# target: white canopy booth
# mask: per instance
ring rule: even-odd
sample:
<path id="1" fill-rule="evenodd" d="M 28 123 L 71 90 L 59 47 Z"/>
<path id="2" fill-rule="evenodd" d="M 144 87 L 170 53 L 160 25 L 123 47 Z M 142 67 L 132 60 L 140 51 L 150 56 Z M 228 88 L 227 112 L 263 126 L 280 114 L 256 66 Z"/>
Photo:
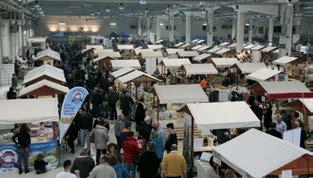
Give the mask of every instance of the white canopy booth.
<path id="1" fill-rule="evenodd" d="M 122 68 L 129 68 L 140 69 L 141 67 L 141 66 L 138 60 L 136 59 L 132 59 L 134 60 L 111 60 L 111 65 L 113 70 L 119 69 Z"/>
<path id="2" fill-rule="evenodd" d="M 180 59 L 161 59 L 161 62 L 159 63 L 160 71 L 161 74 L 166 74 L 166 70 L 169 69 L 173 71 L 171 72 L 176 72 L 178 68 L 180 68 L 182 65 L 187 64 L 191 64 L 190 60 L 188 59 L 182 58 Z"/>
<path id="3" fill-rule="evenodd" d="M 196 51 L 178 51 L 177 54 L 179 58 L 192 58 L 197 56 L 200 54 Z"/>
<path id="4" fill-rule="evenodd" d="M 307 175 L 313 173 L 313 158 L 312 153 L 288 142 L 277 138 L 255 129 L 252 129 L 225 143 L 214 148 L 214 158 L 223 162 L 242 176 L 247 177 L 262 178 L 271 175 L 281 175 L 283 170 L 291 170 L 293 176 L 298 175 Z M 258 163 L 257 168 L 251 163 Z"/>
<path id="5" fill-rule="evenodd" d="M 201 132 L 201 135 L 211 135 L 210 129 L 230 129 L 243 128 L 260 127 L 260 121 L 250 108 L 246 102 L 216 102 L 212 103 L 190 103 L 179 110 L 182 112 L 184 117 L 185 132 L 184 137 L 183 153 L 185 157 L 188 162 L 188 167 L 191 172 L 194 164 L 194 152 L 212 151 L 213 147 L 213 140 L 208 140 L 208 146 L 203 147 L 203 143 L 199 143 L 198 138 L 195 144 L 194 127 L 198 128 Z"/>
<path id="6" fill-rule="evenodd" d="M 32 150 L 29 156 L 29 168 L 33 170 L 34 161 L 40 152 L 42 153 L 45 161 L 49 162 L 49 167 L 54 168 L 58 166 L 59 159 L 58 140 L 58 122 L 59 118 L 58 109 L 58 102 L 56 98 L 43 98 L 39 99 L 24 99 L 4 100 L 0 100 L 0 124 L 9 126 L 17 124 L 27 123 L 30 127 L 31 140 L 30 149 Z M 18 151 L 16 145 L 11 141 L 12 133 L 5 133 L 1 132 L 0 149 L 1 150 L 0 154 L 1 159 L 8 158 L 8 153 L 10 158 L 9 164 L 2 163 L 4 167 L 1 168 L 0 175 L 4 177 L 3 173 L 18 173 Z"/>
<path id="7" fill-rule="evenodd" d="M 36 54 L 38 55 L 35 58 L 35 62 L 38 62 L 37 65 L 42 66 L 40 65 L 46 64 L 53 65 L 56 63 L 54 62 L 59 62 L 61 61 L 60 54 L 57 52 L 53 51 L 49 49 L 45 50 Z"/>
<path id="8" fill-rule="evenodd" d="M 273 61 L 273 65 L 274 64 L 278 66 L 283 68 L 282 70 L 287 74 L 290 76 L 297 77 L 298 77 L 305 74 L 305 60 L 301 59 L 297 57 L 281 56 L 283 57 L 278 58 L 278 59 Z"/>
<path id="9" fill-rule="evenodd" d="M 188 64 L 182 65 L 181 70 L 182 68 L 182 75 L 185 81 L 185 83 L 189 83 L 188 82 L 187 76 L 188 77 L 196 75 L 205 75 L 207 79 L 208 78 L 212 75 L 217 75 L 218 73 L 217 69 L 215 68 L 213 64 L 206 63 L 208 64 Z"/>
<path id="10" fill-rule="evenodd" d="M 117 78 L 124 75 L 129 73 L 135 70 L 136 69 L 130 68 L 121 68 L 109 74 L 115 78 Z"/>
<path id="11" fill-rule="evenodd" d="M 274 80 L 276 75 L 280 74 L 281 72 L 282 74 L 282 71 L 269 69 L 270 68 L 262 68 L 254 72 L 249 74 L 246 78 L 250 80 L 257 81 L 263 81 Z"/>
<path id="12" fill-rule="evenodd" d="M 207 53 L 211 53 L 212 54 L 218 51 L 219 50 L 223 49 L 222 48 L 217 46 L 214 46 L 214 47 L 208 50 Z"/>
<path id="13" fill-rule="evenodd" d="M 202 53 L 204 54 L 199 55 L 195 57 L 194 56 L 192 60 L 197 62 L 201 62 L 206 60 L 207 62 L 209 59 L 212 55 L 213 54 Z"/>
<path id="14" fill-rule="evenodd" d="M 161 50 L 163 47 L 163 45 L 147 45 L 149 50 L 150 49 L 157 51 L 155 50 Z"/>
<path id="15" fill-rule="evenodd" d="M 228 68 L 239 62 L 236 58 L 212 58 L 210 59 L 217 69 L 218 68 Z"/>

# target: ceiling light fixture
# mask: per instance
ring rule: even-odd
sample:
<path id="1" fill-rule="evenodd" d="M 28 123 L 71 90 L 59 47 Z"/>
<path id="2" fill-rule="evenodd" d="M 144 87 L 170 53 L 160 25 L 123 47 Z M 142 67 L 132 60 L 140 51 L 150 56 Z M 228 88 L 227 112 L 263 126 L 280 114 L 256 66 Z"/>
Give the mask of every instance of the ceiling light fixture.
<path id="1" fill-rule="evenodd" d="M 143 5 L 147 4 L 147 0 L 139 0 L 139 4 Z"/>
<path id="2" fill-rule="evenodd" d="M 123 10 L 124 8 L 123 3 L 120 3 L 119 10 Z"/>
<path id="3" fill-rule="evenodd" d="M 244 25 L 249 26 L 251 25 L 248 23 Z"/>
<path id="4" fill-rule="evenodd" d="M 64 22 L 59 22 L 58 24 L 59 26 L 63 26 L 67 24 Z"/>
<path id="5" fill-rule="evenodd" d="M 160 26 L 164 26 L 164 24 L 162 23 L 160 23 Z"/>
<path id="6" fill-rule="evenodd" d="M 106 7 L 106 11 L 105 9 L 106 13 L 109 13 L 111 11 L 109 7 Z"/>
<path id="7" fill-rule="evenodd" d="M 116 26 L 118 24 L 114 22 L 112 22 L 111 21 L 110 26 Z"/>

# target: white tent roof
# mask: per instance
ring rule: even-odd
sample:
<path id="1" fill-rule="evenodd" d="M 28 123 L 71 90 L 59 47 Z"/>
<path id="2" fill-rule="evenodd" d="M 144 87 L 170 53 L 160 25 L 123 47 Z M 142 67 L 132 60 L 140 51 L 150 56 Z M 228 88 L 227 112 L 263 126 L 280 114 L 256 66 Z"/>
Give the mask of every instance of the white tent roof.
<path id="1" fill-rule="evenodd" d="M 199 39 L 195 39 L 191 41 L 191 43 L 195 43 L 199 41 Z"/>
<path id="2" fill-rule="evenodd" d="M 52 66 L 53 65 L 44 64 L 44 65 L 37 67 L 27 72 L 27 75 L 25 77 L 29 75 L 34 75 L 36 73 L 41 73 L 46 70 L 53 71 L 56 73 L 63 73 L 63 70 L 59 68 Z"/>
<path id="3" fill-rule="evenodd" d="M 141 51 L 140 53 L 143 59 L 146 58 L 156 58 L 163 57 L 163 55 L 161 51 Z"/>
<path id="4" fill-rule="evenodd" d="M 86 53 L 85 52 L 92 49 L 97 50 L 102 50 L 103 48 L 103 46 L 101 45 L 86 45 L 86 49 L 84 49 L 83 48 L 82 53 Z"/>
<path id="5" fill-rule="evenodd" d="M 254 72 L 249 74 L 247 77 L 247 79 L 253 80 L 256 81 L 263 81 L 271 78 L 280 73 L 282 72 L 278 70 L 274 70 L 267 68 L 263 68 L 261 69 L 260 69 Z"/>
<path id="6" fill-rule="evenodd" d="M 57 68 L 52 66 L 53 67 L 47 67 L 45 64 L 44 67 L 41 68 L 41 70 L 32 69 L 36 71 L 33 71 L 35 72 L 29 71 L 27 75 L 24 76 L 23 84 L 27 83 L 42 76 L 47 76 L 53 78 L 62 82 L 66 83 L 66 81 L 63 70 Z"/>
<path id="7" fill-rule="evenodd" d="M 44 49 L 44 50 L 37 53 L 37 57 L 38 56 L 48 53 L 51 53 L 55 55 L 60 55 L 59 52 L 52 50 L 49 48 L 48 49 Z"/>
<path id="8" fill-rule="evenodd" d="M 217 51 L 223 49 L 217 46 L 214 46 L 214 47 L 208 50 L 207 52 L 209 53 L 213 53 Z"/>
<path id="9" fill-rule="evenodd" d="M 177 54 L 181 57 L 194 57 L 199 55 L 200 54 L 196 51 L 178 51 Z"/>
<path id="10" fill-rule="evenodd" d="M 263 81 L 259 82 L 259 83 L 265 91 L 269 94 L 273 94 L 288 93 L 307 93 L 311 92 L 305 85 L 299 81 L 295 80 L 293 81 L 288 81 L 270 82 Z"/>
<path id="11" fill-rule="evenodd" d="M 286 141 L 277 138 L 255 129 L 250 129 L 250 130 L 227 142 L 214 148 L 214 152 L 221 156 L 221 160 L 237 172 L 243 175 L 247 174 L 252 177 L 258 178 L 264 177 L 274 171 L 296 159 L 306 154 L 311 155 L 311 153 Z M 257 168 L 256 166 L 252 163 L 257 163 Z"/>
<path id="12" fill-rule="evenodd" d="M 154 43 L 157 44 L 164 42 L 164 40 L 159 40 Z"/>
<path id="13" fill-rule="evenodd" d="M 282 56 L 284 57 L 281 57 L 273 61 L 273 64 L 285 66 L 287 64 L 293 61 L 299 59 L 296 57 Z"/>
<path id="14" fill-rule="evenodd" d="M 174 47 L 179 47 L 183 45 L 184 44 L 186 43 L 180 42 L 176 44 L 175 43 Z"/>
<path id="15" fill-rule="evenodd" d="M 0 100 L 0 106 L 1 110 L 0 115 L 0 124 L 5 124 L 26 123 L 31 123 L 49 121 L 58 121 L 59 114 L 58 113 L 58 103 L 57 98 L 42 98 L 40 99 L 26 99 L 4 100 Z"/>
<path id="16" fill-rule="evenodd" d="M 220 129 L 239 128 L 260 127 L 260 121 L 250 108 L 246 102 L 216 102 L 214 103 L 195 103 L 187 104 L 187 106 L 194 119 L 198 127 L 203 133 L 207 133 L 209 129 Z"/>
<path id="17" fill-rule="evenodd" d="M 136 48 L 135 50 L 135 54 L 138 55 L 142 52 L 153 52 L 153 49 L 148 49 Z"/>
<path id="18" fill-rule="evenodd" d="M 304 99 L 299 99 L 301 103 L 302 101 L 303 106 L 304 104 L 306 108 L 311 112 L 313 112 L 313 98 L 302 98 Z"/>
<path id="19" fill-rule="evenodd" d="M 117 45 L 117 48 L 120 50 L 130 50 L 134 49 L 133 45 Z"/>
<path id="20" fill-rule="evenodd" d="M 111 60 L 111 63 L 113 70 L 120 68 L 139 68 L 137 69 L 141 68 L 141 66 L 138 60 Z"/>
<path id="21" fill-rule="evenodd" d="M 135 79 L 141 76 L 144 76 L 152 79 L 156 81 L 158 81 L 160 80 L 156 78 L 143 72 L 136 70 L 134 71 L 133 71 L 129 73 L 118 78 L 117 78 L 122 84 L 123 82 L 123 84 Z"/>
<path id="22" fill-rule="evenodd" d="M 210 46 L 205 45 L 200 48 L 196 50 L 201 52 L 206 50 L 210 48 Z"/>
<path id="23" fill-rule="evenodd" d="M 236 63 L 240 63 L 239 62 L 236 58 L 212 58 L 212 62 L 214 63 L 216 67 L 221 68 L 230 67 Z"/>
<path id="24" fill-rule="evenodd" d="M 201 45 L 197 45 L 193 47 L 192 46 L 191 50 L 197 50 L 203 46 Z"/>
<path id="25" fill-rule="evenodd" d="M 115 78 L 117 78 L 131 72 L 135 70 L 136 69 L 130 68 L 121 68 L 117 70 L 116 71 L 111 73 L 110 75 L 111 75 Z"/>
<path id="26" fill-rule="evenodd" d="M 161 104 L 165 104 L 169 103 L 176 104 L 188 103 L 199 102 L 208 102 L 208 98 L 207 96 L 199 84 L 185 84 L 183 85 L 154 85 L 154 89 L 159 99 L 160 103 Z"/>
<path id="27" fill-rule="evenodd" d="M 171 55 L 175 54 L 180 51 L 184 51 L 184 49 L 176 48 L 167 48 L 166 51 L 169 55 Z"/>
<path id="28" fill-rule="evenodd" d="M 200 40 L 195 43 L 200 44 L 206 41 L 202 39 L 203 40 Z"/>
<path id="29" fill-rule="evenodd" d="M 273 50 L 277 49 L 277 47 L 271 47 L 269 46 L 261 50 L 261 52 L 269 52 Z"/>
<path id="30" fill-rule="evenodd" d="M 33 91 L 42 87 L 46 86 L 65 93 L 68 93 L 69 89 L 68 87 L 61 85 L 57 83 L 46 80 L 42 80 L 26 87 L 22 88 L 19 93 L 19 96 L 22 96 Z"/>
<path id="31" fill-rule="evenodd" d="M 192 59 L 195 61 L 201 62 L 204 58 L 205 59 L 209 57 L 213 55 L 211 54 L 204 53 L 202 54 L 197 56 Z"/>
<path id="32" fill-rule="evenodd" d="M 266 47 L 262 45 L 257 45 L 252 48 L 250 49 L 253 50 L 260 50 Z"/>
<path id="33" fill-rule="evenodd" d="M 159 50 L 159 49 L 163 48 L 163 45 L 147 45 L 149 49 L 155 50 Z"/>
<path id="34" fill-rule="evenodd" d="M 99 53 L 110 53 L 115 51 L 112 49 L 97 49 L 96 51 L 97 55 Z"/>
<path id="35" fill-rule="evenodd" d="M 183 65 L 184 69 L 185 67 L 186 75 L 201 75 L 214 74 L 218 74 L 218 72 L 216 68 L 215 68 L 213 64 L 187 64 Z"/>
<path id="36" fill-rule="evenodd" d="M 230 42 L 224 42 L 219 45 L 219 46 L 224 47 L 230 44 Z"/>
<path id="37" fill-rule="evenodd" d="M 191 64 L 190 60 L 185 58 L 175 59 L 167 59 L 165 58 L 160 61 L 163 62 L 165 66 L 170 68 L 173 67 L 171 68 L 179 67 L 185 64 Z"/>
<path id="38" fill-rule="evenodd" d="M 245 45 L 244 49 L 250 49 L 256 46 L 257 45 L 251 44 L 246 46 Z"/>
<path id="39" fill-rule="evenodd" d="M 221 55 L 230 51 L 232 49 L 227 48 L 223 48 L 219 50 L 213 53 L 220 55 Z"/>
<path id="40" fill-rule="evenodd" d="M 181 48 L 185 48 L 190 46 L 192 44 L 187 43 L 179 47 Z"/>
<path id="41" fill-rule="evenodd" d="M 237 43 L 233 43 L 228 46 L 230 48 L 236 48 L 237 47 Z"/>
<path id="42" fill-rule="evenodd" d="M 61 61 L 60 54 L 59 53 L 49 52 L 44 52 L 46 53 L 41 53 L 39 56 L 37 53 L 37 57 L 36 55 L 35 60 L 40 60 L 45 57 L 49 57 L 55 60 Z"/>
<path id="43" fill-rule="evenodd" d="M 244 74 L 249 74 L 254 72 L 260 69 L 265 68 L 266 68 L 266 65 L 263 63 L 252 63 L 246 62 L 244 63 L 239 63 L 235 64 L 241 71 Z"/>
<path id="44" fill-rule="evenodd" d="M 98 52 L 98 57 L 92 60 L 95 62 L 97 62 L 107 57 L 114 58 L 121 58 L 121 56 L 119 52 L 100 52 L 99 54 Z"/>
<path id="45" fill-rule="evenodd" d="M 30 43 L 45 43 L 46 39 L 45 37 L 32 37 L 28 39 Z"/>

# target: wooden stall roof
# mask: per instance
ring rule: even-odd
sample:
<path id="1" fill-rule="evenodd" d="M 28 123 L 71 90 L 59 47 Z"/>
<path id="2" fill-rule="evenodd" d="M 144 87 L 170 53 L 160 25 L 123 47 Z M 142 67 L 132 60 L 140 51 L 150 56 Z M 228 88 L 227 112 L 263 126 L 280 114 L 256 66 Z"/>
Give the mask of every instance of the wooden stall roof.
<path id="1" fill-rule="evenodd" d="M 160 80 L 152 76 L 140 71 L 136 70 L 134 71 L 133 71 L 129 73 L 117 78 L 117 80 L 124 84 L 124 83 L 135 82 L 145 83 L 146 82 L 159 82 Z"/>
<path id="2" fill-rule="evenodd" d="M 31 95 L 40 96 L 53 95 L 60 94 L 64 94 L 68 93 L 69 90 L 68 87 L 46 80 L 43 80 L 28 86 L 21 89 L 19 93 L 19 97 Z"/>

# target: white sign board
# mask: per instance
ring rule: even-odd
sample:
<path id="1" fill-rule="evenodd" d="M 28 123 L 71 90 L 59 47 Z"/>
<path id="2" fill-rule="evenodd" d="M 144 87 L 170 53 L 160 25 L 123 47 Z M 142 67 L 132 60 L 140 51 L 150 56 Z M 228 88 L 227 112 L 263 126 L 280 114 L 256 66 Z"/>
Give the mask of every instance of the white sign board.
<path id="1" fill-rule="evenodd" d="M 289 130 L 283 133 L 283 140 L 287 141 L 294 144 L 295 145 L 300 146 L 301 132 L 301 128 L 297 128 L 295 129 Z"/>
<path id="2" fill-rule="evenodd" d="M 200 159 L 200 160 L 204 161 L 208 161 L 208 163 L 213 155 L 210 153 L 206 152 L 202 152 Z"/>
<path id="3" fill-rule="evenodd" d="M 156 70 L 157 69 L 156 58 L 148 58 L 144 59 L 146 60 L 146 73 L 150 75 L 152 75 Z"/>

